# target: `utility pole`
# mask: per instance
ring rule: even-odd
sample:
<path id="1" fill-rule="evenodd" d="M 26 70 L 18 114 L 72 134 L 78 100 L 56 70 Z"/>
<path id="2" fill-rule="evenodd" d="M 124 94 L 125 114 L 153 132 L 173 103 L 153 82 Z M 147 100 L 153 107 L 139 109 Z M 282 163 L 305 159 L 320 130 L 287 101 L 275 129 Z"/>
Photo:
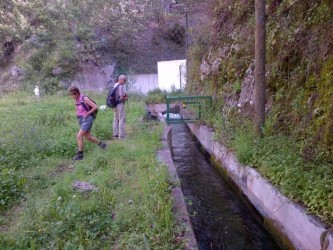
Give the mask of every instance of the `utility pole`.
<path id="1" fill-rule="evenodd" d="M 179 65 L 179 74 L 180 86 L 180 90 L 182 90 L 182 78 L 181 73 L 182 75 L 181 68 L 182 70 L 182 65 Z"/>
<path id="2" fill-rule="evenodd" d="M 266 85 L 265 72 L 266 50 L 266 16 L 265 14 L 266 0 L 255 0 L 255 122 L 255 132 L 258 137 L 263 137 L 263 130 L 265 122 L 265 99 Z"/>
<path id="3" fill-rule="evenodd" d="M 188 63 L 188 15 L 187 8 L 185 8 L 185 57 L 186 61 L 185 63 L 186 63 L 185 67 L 186 71 L 186 78 L 185 80 L 187 83 L 188 79 L 188 71 L 189 73 L 188 68 L 189 68 Z"/>
<path id="4" fill-rule="evenodd" d="M 185 11 L 185 30 L 186 34 L 185 38 L 186 50 L 187 52 L 188 46 L 188 13 L 186 8 Z"/>

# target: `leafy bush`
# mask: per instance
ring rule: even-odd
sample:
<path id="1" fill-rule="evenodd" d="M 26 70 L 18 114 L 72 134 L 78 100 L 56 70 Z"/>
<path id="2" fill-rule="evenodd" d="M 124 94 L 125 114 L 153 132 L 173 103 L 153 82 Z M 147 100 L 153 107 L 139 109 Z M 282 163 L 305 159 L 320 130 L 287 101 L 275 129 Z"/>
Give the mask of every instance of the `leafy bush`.
<path id="1" fill-rule="evenodd" d="M 75 45 L 69 42 L 66 44 L 61 43 L 61 44 L 55 52 L 54 51 L 53 60 L 54 60 L 56 65 L 54 65 L 54 67 L 59 66 L 63 69 L 63 71 L 60 76 L 63 77 L 70 77 L 74 75 L 77 71 L 79 68 L 78 60 L 78 56 L 75 49 L 72 48 L 76 46 Z"/>
<path id="2" fill-rule="evenodd" d="M 45 47 L 38 49 L 33 49 L 31 52 L 29 60 L 26 62 L 37 72 L 38 72 L 42 70 L 45 61 L 46 62 L 49 58 L 51 52 L 52 54 L 53 46 L 45 46 Z"/>
<path id="3" fill-rule="evenodd" d="M 30 50 L 29 58 L 27 62 L 23 63 L 23 67 L 25 68 L 25 80 L 31 85 L 36 85 L 36 81 L 47 94 L 53 94 L 60 89 L 59 83 L 61 79 L 66 79 L 73 76 L 78 70 L 78 56 L 75 49 L 73 49 L 74 45 L 70 42 L 62 42 L 58 44 L 53 43 L 49 42 L 46 46 L 39 48 L 35 48 Z M 58 67 L 61 69 L 57 75 L 54 75 L 53 70 Z"/>
<path id="4" fill-rule="evenodd" d="M 148 92 L 146 100 L 145 99 L 146 104 L 152 104 L 161 103 L 165 103 L 166 101 L 167 91 L 166 91 L 158 88 Z"/>
<path id="5" fill-rule="evenodd" d="M 166 103 L 166 98 L 168 95 L 171 96 L 180 96 L 183 94 L 182 90 L 178 89 L 176 89 L 173 87 L 170 92 L 157 88 L 148 92 L 145 102 L 147 104 Z"/>
<path id="6" fill-rule="evenodd" d="M 18 175 L 14 169 L 10 168 L 5 168 L 1 170 L 0 171 L 0 211 L 4 210 L 14 203 L 21 195 L 26 180 L 25 178 Z"/>
<path id="7" fill-rule="evenodd" d="M 44 89 L 46 94 L 52 94 L 56 93 L 57 90 L 59 90 L 59 79 L 56 77 L 48 77 L 43 80 L 41 84 L 42 89 Z"/>
<path id="8" fill-rule="evenodd" d="M 178 23 L 176 23 L 164 33 L 166 39 L 170 40 L 171 41 L 176 44 L 183 45 L 185 41 L 185 28 L 181 25 Z"/>

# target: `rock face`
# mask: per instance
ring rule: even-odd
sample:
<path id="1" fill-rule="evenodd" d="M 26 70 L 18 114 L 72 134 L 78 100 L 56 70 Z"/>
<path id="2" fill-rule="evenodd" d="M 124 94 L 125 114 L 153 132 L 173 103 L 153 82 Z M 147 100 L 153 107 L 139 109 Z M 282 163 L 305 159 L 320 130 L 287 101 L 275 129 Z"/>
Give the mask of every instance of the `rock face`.
<path id="1" fill-rule="evenodd" d="M 211 73 L 211 65 L 207 62 L 209 61 L 203 60 L 200 67 L 201 75 L 201 79 L 202 81 L 206 80 Z"/>
<path id="2" fill-rule="evenodd" d="M 242 87 L 241 91 L 237 104 L 238 107 L 243 107 L 250 103 L 251 107 L 254 103 L 254 72 L 253 74 L 254 67 L 254 63 L 252 63 L 248 68 L 246 71 L 246 73 L 242 83 Z"/>
<path id="3" fill-rule="evenodd" d="M 201 79 L 202 81 L 206 80 L 210 76 L 219 74 L 219 72 L 220 66 L 223 61 L 224 60 L 229 59 L 227 58 L 231 55 L 230 53 L 231 49 L 227 47 L 222 47 L 224 48 L 219 49 L 217 56 L 210 54 L 208 59 L 203 59 L 201 64 L 200 67 L 201 75 Z"/>
<path id="4" fill-rule="evenodd" d="M 10 68 L 11 75 L 13 78 L 17 78 L 19 76 L 23 74 L 23 70 L 22 68 L 15 65 Z"/>
<path id="5" fill-rule="evenodd" d="M 59 74 L 60 76 L 63 71 L 63 68 L 59 67 L 57 67 L 52 70 L 53 75 L 58 76 Z"/>
<path id="6" fill-rule="evenodd" d="M 248 67 L 246 71 L 245 75 L 242 81 L 240 93 L 234 94 L 225 94 L 224 98 L 227 108 L 237 108 L 240 112 L 248 114 L 248 115 L 253 114 L 254 110 L 254 104 L 255 100 L 254 91 L 254 85 L 255 81 L 254 76 L 254 61 Z M 227 48 L 222 48 L 219 53 L 219 56 L 211 63 L 207 60 L 203 60 L 200 67 L 201 73 L 201 79 L 204 80 L 213 75 L 218 74 L 220 65 L 224 58 L 226 58 L 229 56 L 229 52 Z M 236 50 L 236 48 L 233 49 Z"/>
<path id="7" fill-rule="evenodd" d="M 80 67 L 80 71 L 74 78 L 70 83 L 70 85 L 74 85 L 78 87 L 83 90 L 104 90 L 110 87 L 109 84 L 111 78 L 112 80 L 114 72 L 115 64 L 108 65 L 102 66 L 95 65 L 93 62 L 88 62 L 86 63 L 81 63 Z"/>

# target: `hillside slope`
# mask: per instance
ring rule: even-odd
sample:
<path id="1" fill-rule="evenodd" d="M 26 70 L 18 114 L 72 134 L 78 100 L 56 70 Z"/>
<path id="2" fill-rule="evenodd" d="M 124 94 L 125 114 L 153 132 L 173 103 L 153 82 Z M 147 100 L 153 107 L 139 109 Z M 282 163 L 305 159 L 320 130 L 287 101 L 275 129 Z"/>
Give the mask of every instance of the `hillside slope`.
<path id="1" fill-rule="evenodd" d="M 252 119 L 254 112 L 254 1 L 211 0 L 207 2 L 211 21 L 192 31 L 194 38 L 188 52 L 190 68 L 187 92 L 193 94 L 204 94 L 213 95 L 215 102 L 212 112 L 207 113 L 203 122 L 214 127 L 218 139 L 226 143 L 236 151 L 242 162 L 256 167 L 284 192 L 294 199 L 304 204 L 313 212 L 328 220 L 333 219 L 333 161 L 333 41 L 333 0 L 318 1 L 302 0 L 268 0 L 266 5 L 267 21 L 267 63 L 266 67 L 267 91 L 265 139 L 256 141 L 253 136 Z"/>
<path id="2" fill-rule="evenodd" d="M 30 91 L 35 85 L 39 85 L 44 93 L 51 94 L 67 87 L 73 83 L 87 87 L 88 80 L 93 82 L 94 88 L 104 87 L 109 80 L 113 81 L 116 75 L 134 73 L 157 73 L 157 61 L 183 59 L 185 55 L 184 39 L 185 33 L 183 22 L 183 14 L 170 12 L 169 7 L 153 0 L 135 1 L 120 0 L 71 2 L 65 1 L 52 1 L 45 4 L 40 0 L 27 1 L 23 0 L 14 1 L 9 0 L 0 4 L 0 73 L 0 92 L 10 92 L 18 88 L 23 88 Z"/>
<path id="3" fill-rule="evenodd" d="M 267 115 L 273 120 L 275 133 L 281 132 L 288 135 L 294 135 L 306 142 L 307 146 L 304 150 L 304 157 L 309 160 L 313 159 L 320 152 L 333 153 L 333 108 L 332 104 L 333 92 L 333 31 L 333 1 L 329 0 L 317 2 L 309 1 L 289 1 L 269 0 L 267 4 L 267 84 L 268 110 Z M 206 26 L 213 28 L 209 35 L 205 29 L 194 31 L 201 34 L 190 49 L 190 62 L 192 66 L 188 90 L 190 92 L 214 94 L 217 99 L 223 99 L 230 108 L 235 108 L 246 88 L 252 88 L 246 79 L 253 74 L 254 64 L 254 2 L 244 1 L 212 0 L 210 4 L 215 7 L 211 11 L 212 22 Z M 241 114 L 253 114 L 253 105 L 250 105 L 251 93 L 246 100 L 241 100 Z M 202 43 L 203 37 L 206 37 L 206 42 Z M 227 101 L 231 98 L 235 101 Z"/>

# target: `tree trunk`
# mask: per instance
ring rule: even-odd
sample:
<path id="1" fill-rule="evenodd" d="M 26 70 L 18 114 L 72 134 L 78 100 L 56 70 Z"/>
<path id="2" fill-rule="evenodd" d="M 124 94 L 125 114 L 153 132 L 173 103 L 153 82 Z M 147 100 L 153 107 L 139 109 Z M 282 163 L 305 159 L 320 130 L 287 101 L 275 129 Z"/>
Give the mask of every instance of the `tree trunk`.
<path id="1" fill-rule="evenodd" d="M 256 22 L 255 31 L 255 132 L 258 137 L 263 137 L 263 129 L 265 122 L 265 69 L 266 40 L 265 21 L 265 10 L 266 0 L 255 0 L 255 18 Z"/>

